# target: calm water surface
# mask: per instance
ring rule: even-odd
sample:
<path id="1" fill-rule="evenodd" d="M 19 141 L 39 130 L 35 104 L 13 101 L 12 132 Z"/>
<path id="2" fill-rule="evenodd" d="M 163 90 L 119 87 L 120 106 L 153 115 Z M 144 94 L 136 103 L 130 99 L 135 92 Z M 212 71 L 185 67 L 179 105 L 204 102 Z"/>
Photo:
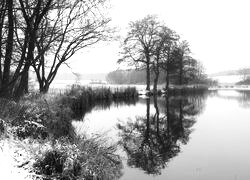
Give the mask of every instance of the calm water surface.
<path id="1" fill-rule="evenodd" d="M 136 103 L 130 104 L 113 104 L 109 107 L 104 108 L 96 107 L 84 116 L 82 121 L 74 121 L 73 124 L 78 133 L 84 132 L 90 136 L 104 133 L 110 143 L 119 143 L 119 148 L 118 153 L 122 157 L 124 166 L 122 180 L 140 179 L 147 180 L 151 179 L 158 180 L 168 179 L 175 180 L 250 180 L 250 174 L 250 92 L 222 91 L 212 93 L 186 96 L 177 96 L 146 99 L 140 98 Z"/>

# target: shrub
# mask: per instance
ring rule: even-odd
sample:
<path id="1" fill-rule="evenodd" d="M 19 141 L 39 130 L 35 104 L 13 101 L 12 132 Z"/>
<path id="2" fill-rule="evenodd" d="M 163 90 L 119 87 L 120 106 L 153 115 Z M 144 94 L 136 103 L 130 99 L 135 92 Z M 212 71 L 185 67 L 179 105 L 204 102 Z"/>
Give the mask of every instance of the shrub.
<path id="1" fill-rule="evenodd" d="M 40 172 L 39 173 L 46 175 L 58 174 L 59 173 L 61 174 L 63 171 L 63 167 L 65 163 L 66 159 L 66 154 L 57 150 L 48 150 L 44 155 L 43 159 L 39 159 L 34 165 L 34 167 L 39 169 Z"/>
<path id="2" fill-rule="evenodd" d="M 27 107 L 19 104 L 14 101 L 3 98 L 0 98 L 0 118 L 3 119 L 9 123 L 21 116 L 26 111 Z"/>
<path id="3" fill-rule="evenodd" d="M 38 123 L 30 121 L 24 121 L 26 122 L 22 124 L 24 125 L 20 125 L 14 128 L 15 130 L 15 132 L 14 133 L 20 138 L 24 139 L 30 137 L 34 138 L 35 139 L 46 139 L 48 137 L 48 133 L 45 127 L 42 125 Z"/>
<path id="4" fill-rule="evenodd" d="M 75 143 L 71 143 L 65 139 L 61 139 L 56 142 L 50 149 L 46 151 L 39 157 L 34 165 L 35 170 L 38 174 L 42 175 L 48 179 L 54 179 L 52 178 L 61 179 L 90 179 L 88 180 L 97 179 L 117 179 L 123 174 L 121 173 L 122 165 L 121 160 L 119 156 L 115 154 L 116 149 L 117 145 L 107 145 L 107 142 L 99 137 L 87 139 L 78 137 Z"/>
<path id="5" fill-rule="evenodd" d="M 3 99 L 0 104 L 1 107 L 0 112 L 0 118 L 7 120 L 11 124 L 12 128 L 12 132 L 17 135 L 17 137 L 24 139 L 24 138 L 31 137 L 35 139 L 44 139 L 51 135 L 55 138 L 63 137 L 61 136 L 72 138 L 74 137 L 74 132 L 73 128 L 71 124 L 72 118 L 72 110 L 67 106 L 63 106 L 60 102 L 60 97 L 56 96 L 52 97 L 48 95 L 36 95 L 29 95 L 24 97 L 18 102 L 10 101 L 12 100 Z"/>

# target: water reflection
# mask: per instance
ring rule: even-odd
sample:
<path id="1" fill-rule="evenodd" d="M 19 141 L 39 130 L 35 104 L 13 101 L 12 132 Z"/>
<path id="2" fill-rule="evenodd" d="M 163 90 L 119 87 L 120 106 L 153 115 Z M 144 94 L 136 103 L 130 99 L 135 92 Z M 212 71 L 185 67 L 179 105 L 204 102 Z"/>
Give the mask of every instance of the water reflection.
<path id="1" fill-rule="evenodd" d="M 239 91 L 239 92 L 241 95 L 239 99 L 239 103 L 241 106 L 245 108 L 249 108 L 250 106 L 250 91 Z"/>
<path id="2" fill-rule="evenodd" d="M 74 115 L 76 120 L 80 120 L 84 119 L 85 115 L 88 113 L 89 113 L 94 110 L 107 110 L 111 108 L 109 107 L 118 107 L 128 105 L 134 105 L 138 102 L 138 98 L 136 97 L 134 98 L 123 99 L 109 100 L 102 100 L 95 102 L 90 101 L 88 104 L 81 104 L 82 106 L 81 108 L 77 108 L 80 110 L 75 110 L 76 113 Z"/>
<path id="3" fill-rule="evenodd" d="M 164 100 L 160 99 L 160 104 L 156 96 L 153 99 L 153 109 L 150 109 L 150 99 L 146 99 L 146 116 L 138 116 L 135 121 L 128 121 L 124 124 L 118 124 L 117 126 L 120 131 L 121 142 L 120 142 L 124 150 L 127 154 L 127 162 L 128 166 L 141 169 L 148 174 L 158 175 L 161 174 L 161 170 L 166 167 L 167 163 L 180 152 L 180 144 L 186 144 L 189 140 L 189 136 L 193 130 L 191 129 L 195 122 L 195 116 L 201 112 L 204 106 L 205 101 L 203 96 L 180 96 L 176 97 L 172 96 L 166 96 Z M 160 109 L 165 110 L 160 113 Z M 154 110 L 154 114 L 150 112 Z M 159 103 L 162 107 L 159 108 Z"/>
<path id="4" fill-rule="evenodd" d="M 210 93 L 210 97 L 218 97 L 224 99 L 230 100 L 234 100 L 238 102 L 241 107 L 245 108 L 249 108 L 250 106 L 250 91 L 231 90 L 225 90 L 223 91 L 215 91 Z"/>
<path id="5" fill-rule="evenodd" d="M 103 134 L 108 137 L 109 143 L 115 143 L 119 142 L 121 145 L 118 154 L 123 157 L 124 173 L 122 179 L 126 180 L 129 179 L 172 179 L 205 180 L 216 179 L 220 180 L 235 179 L 236 175 L 240 179 L 250 179 L 249 169 L 250 155 L 249 156 L 250 144 L 248 143 L 250 136 L 250 120 L 249 122 L 250 111 L 246 108 L 250 101 L 250 92 L 222 91 L 208 93 L 188 96 L 172 96 L 155 99 L 140 99 L 132 106 L 114 104 L 106 108 L 96 107 L 90 112 L 85 114 L 84 121 L 76 121 L 72 124 L 90 137 L 94 134 Z M 156 177 L 149 176 L 146 174 L 161 175 Z"/>

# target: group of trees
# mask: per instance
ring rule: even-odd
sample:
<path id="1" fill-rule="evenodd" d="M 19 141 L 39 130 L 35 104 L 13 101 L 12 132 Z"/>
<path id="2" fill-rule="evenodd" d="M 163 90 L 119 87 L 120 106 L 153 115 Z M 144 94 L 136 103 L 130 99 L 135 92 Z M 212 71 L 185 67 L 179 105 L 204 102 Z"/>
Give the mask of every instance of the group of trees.
<path id="1" fill-rule="evenodd" d="M 110 30 L 107 26 L 110 20 L 103 15 L 102 10 L 105 6 L 106 0 L 89 0 L 85 1 L 79 0 L 2 0 L 0 3 L 0 96 L 18 98 L 28 91 L 28 75 L 31 70 L 35 72 L 39 85 L 40 92 L 47 92 L 59 69 L 63 63 L 67 65 L 67 61 L 79 50 L 92 45 L 102 40 L 109 38 Z M 180 84 L 186 83 L 191 80 L 201 80 L 204 76 L 201 64 L 189 55 L 191 54 L 187 41 L 181 41 L 177 34 L 162 23 L 159 22 L 155 16 L 147 16 L 144 19 L 130 23 L 130 30 L 123 44 L 122 58 L 117 62 L 127 62 L 139 69 L 146 69 L 146 78 L 147 90 L 150 90 L 151 79 L 153 76 L 154 88 L 156 92 L 160 74 L 164 74 L 166 81 L 166 89 L 169 85 L 169 82 L 174 80 Z"/>
<path id="2" fill-rule="evenodd" d="M 36 74 L 39 85 L 40 92 L 47 92 L 58 71 L 62 64 L 67 64 L 68 59 L 72 57 L 75 53 L 81 49 L 94 44 L 99 41 L 107 38 L 109 33 L 107 25 L 110 19 L 105 17 L 102 12 L 102 8 L 105 8 L 105 0 L 88 0 L 84 1 L 80 0 L 0 0 L 0 96 L 17 98 L 28 91 L 28 73 L 32 69 Z"/>
<path id="3" fill-rule="evenodd" d="M 132 65 L 137 69 L 146 69 L 146 90 L 150 91 L 150 74 L 153 73 L 154 75 L 154 89 L 155 93 L 157 91 L 157 87 L 159 76 L 161 71 L 163 71 L 165 75 L 166 85 L 166 90 L 169 86 L 170 81 L 175 81 L 175 83 L 180 85 L 185 84 L 190 80 L 198 82 L 205 78 L 203 71 L 202 65 L 195 59 L 191 56 L 191 52 L 187 41 L 181 41 L 179 36 L 174 31 L 169 28 L 163 23 L 159 22 L 155 16 L 151 16 L 149 15 L 142 19 L 134 22 L 131 22 L 129 27 L 130 29 L 122 45 L 123 49 L 121 53 L 121 57 L 118 61 L 118 63 L 126 62 L 128 65 Z"/>
<path id="4" fill-rule="evenodd" d="M 141 69 L 140 70 L 136 69 L 131 69 L 127 70 L 117 70 L 109 72 L 106 76 L 106 80 L 108 83 L 115 84 L 145 84 L 146 80 L 145 74 L 145 70 Z M 196 77 L 194 78 L 185 75 L 184 77 L 181 77 L 186 80 L 184 82 L 187 84 L 207 84 L 209 85 L 213 83 L 213 81 L 204 75 L 200 78 Z M 160 69 L 160 73 L 158 79 L 158 84 L 163 84 L 166 82 L 166 78 L 167 74 L 165 70 Z M 179 84 L 179 82 L 178 73 L 176 72 L 175 74 L 171 74 L 170 79 L 171 83 L 174 84 Z M 150 83 L 152 84 L 155 77 L 155 75 L 154 73 L 150 73 Z"/>

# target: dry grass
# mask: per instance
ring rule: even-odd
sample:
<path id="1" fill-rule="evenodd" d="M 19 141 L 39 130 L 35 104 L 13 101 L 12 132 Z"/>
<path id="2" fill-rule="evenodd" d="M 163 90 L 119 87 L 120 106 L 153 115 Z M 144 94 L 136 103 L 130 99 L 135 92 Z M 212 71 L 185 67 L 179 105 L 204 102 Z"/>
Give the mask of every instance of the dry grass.
<path id="1" fill-rule="evenodd" d="M 106 180 L 117 179 L 123 174 L 121 173 L 122 165 L 121 160 L 119 156 L 115 154 L 117 146 L 115 145 L 107 145 L 106 141 L 103 138 L 99 137 L 88 139 L 78 137 L 78 139 L 73 143 L 71 143 L 66 140 L 60 140 L 55 143 L 48 149 L 41 154 L 34 166 L 37 172 L 48 178 L 56 177 L 60 179 L 60 178 L 71 179 L 104 179 Z"/>

